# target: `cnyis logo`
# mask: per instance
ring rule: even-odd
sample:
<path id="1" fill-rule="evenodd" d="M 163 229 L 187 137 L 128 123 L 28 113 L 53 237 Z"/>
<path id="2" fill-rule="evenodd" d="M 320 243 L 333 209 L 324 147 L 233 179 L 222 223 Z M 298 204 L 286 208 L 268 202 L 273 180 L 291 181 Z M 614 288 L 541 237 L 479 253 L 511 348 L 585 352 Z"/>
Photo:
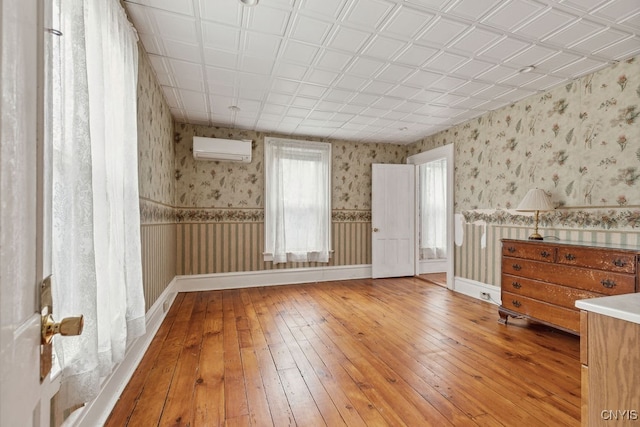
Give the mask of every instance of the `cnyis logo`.
<path id="1" fill-rule="evenodd" d="M 601 418 L 606 421 L 629 420 L 634 421 L 639 419 L 639 415 L 637 410 L 603 410 L 601 413 Z"/>

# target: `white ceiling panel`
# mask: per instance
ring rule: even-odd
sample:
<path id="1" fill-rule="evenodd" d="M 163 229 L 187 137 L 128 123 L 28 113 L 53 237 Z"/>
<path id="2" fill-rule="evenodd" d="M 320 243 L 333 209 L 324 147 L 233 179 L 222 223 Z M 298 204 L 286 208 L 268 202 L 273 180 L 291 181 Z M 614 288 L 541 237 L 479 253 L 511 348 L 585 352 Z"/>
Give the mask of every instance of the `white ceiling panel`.
<path id="1" fill-rule="evenodd" d="M 511 30 L 519 26 L 537 14 L 544 10 L 544 5 L 539 3 L 527 0 L 512 0 L 507 2 L 506 2 L 483 20 L 483 23 L 495 27 L 507 30 Z"/>
<path id="2" fill-rule="evenodd" d="M 457 54 L 446 52 L 440 52 L 437 56 L 433 57 L 426 65 L 429 69 L 442 72 L 447 72 L 455 69 L 461 65 L 468 61 L 468 57 Z"/>
<path id="3" fill-rule="evenodd" d="M 243 8 L 239 3 L 231 5 L 225 0 L 198 0 L 200 15 L 202 19 L 230 25 L 239 26 L 241 23 Z M 176 4 L 185 3 L 191 3 L 186 1 L 164 0 Z"/>
<path id="4" fill-rule="evenodd" d="M 614 0 L 595 11 L 594 15 L 617 23 L 634 14 L 640 11 L 640 2 L 637 0 Z"/>
<path id="5" fill-rule="evenodd" d="M 205 48 L 209 48 L 227 50 L 239 50 L 240 34 L 241 34 L 240 29 L 234 27 L 216 23 L 208 22 L 202 22 L 202 31 L 203 45 Z"/>
<path id="6" fill-rule="evenodd" d="M 458 36 L 471 27 L 467 24 L 455 20 L 442 17 L 438 17 L 423 33 L 419 38 L 420 41 L 433 45 L 441 46 L 445 46 L 449 44 Z"/>
<path id="7" fill-rule="evenodd" d="M 447 11 L 449 13 L 463 17 L 474 21 L 480 19 L 486 15 L 502 2 L 504 0 L 458 0 L 453 6 L 449 7 Z"/>
<path id="8" fill-rule="evenodd" d="M 196 25 L 197 21 L 193 18 L 161 11 L 155 10 L 152 14 L 155 19 L 155 21 L 158 31 L 162 38 L 186 42 L 195 44 L 199 43 L 196 30 Z"/>
<path id="9" fill-rule="evenodd" d="M 385 67 L 377 76 L 381 80 L 392 82 L 397 82 L 404 81 L 405 78 L 414 72 L 414 68 L 396 64 L 390 64 Z"/>
<path id="10" fill-rule="evenodd" d="M 144 45 L 175 120 L 187 122 L 298 135 L 314 135 L 366 142 L 408 143 L 512 102 L 562 84 L 611 64 L 640 54 L 640 0 L 261 0 L 255 7 L 244 7 L 236 0 L 127 0 L 123 1 Z M 520 71 L 531 64 L 535 69 L 526 75 Z"/>
<path id="11" fill-rule="evenodd" d="M 176 13 L 190 16 L 194 16 L 193 6 L 192 2 L 177 2 L 174 0 L 135 0 L 137 4 Z"/>
<path id="12" fill-rule="evenodd" d="M 610 1 L 611 0 L 561 0 L 560 3 L 567 6 L 577 9 L 584 12 L 590 12 L 602 5 Z"/>
<path id="13" fill-rule="evenodd" d="M 352 2 L 351 1 L 351 6 L 345 18 L 345 22 L 356 25 L 368 30 L 378 28 L 394 7 L 394 3 L 383 0 L 357 0 Z"/>
<path id="14" fill-rule="evenodd" d="M 607 57 L 611 57 L 615 60 L 621 60 L 633 56 L 640 54 L 640 37 L 636 36 L 637 37 L 631 37 L 604 48 L 601 50 L 595 52 L 596 54 Z"/>
<path id="15" fill-rule="evenodd" d="M 494 64 L 477 59 L 475 60 L 469 60 L 460 67 L 456 68 L 454 72 L 456 76 L 460 76 L 470 78 L 474 78 L 492 68 Z"/>
<path id="16" fill-rule="evenodd" d="M 201 63 L 202 61 L 201 59 L 200 48 L 198 45 L 177 41 L 164 39 L 162 43 L 164 47 L 164 54 L 169 58 L 181 59 L 182 60 Z"/>
<path id="17" fill-rule="evenodd" d="M 302 4 L 301 11 L 310 15 L 323 16 L 328 18 L 335 19 L 339 16 L 344 7 L 346 0 L 304 0 Z"/>
<path id="18" fill-rule="evenodd" d="M 408 65 L 419 67 L 436 54 L 439 50 L 434 48 L 421 46 L 416 44 L 411 44 L 396 57 L 395 61 L 403 64 Z"/>
<path id="19" fill-rule="evenodd" d="M 376 75 L 386 64 L 385 62 L 375 59 L 363 57 L 359 57 L 354 59 L 347 71 L 348 73 L 364 77 L 368 77 Z"/>
<path id="20" fill-rule="evenodd" d="M 550 57 L 558 51 L 542 46 L 533 46 L 529 48 L 513 57 L 510 58 L 506 61 L 510 64 L 514 64 L 521 67 L 525 67 L 530 65 L 534 65 L 541 62 L 545 59 Z"/>
<path id="21" fill-rule="evenodd" d="M 311 18 L 303 15 L 299 15 L 294 24 L 290 37 L 295 40 L 321 45 L 324 41 L 333 25 L 329 22 Z"/>
<path id="22" fill-rule="evenodd" d="M 352 29 L 343 26 L 338 28 L 337 28 L 329 44 L 332 48 L 349 52 L 356 53 L 361 49 L 369 38 L 370 34 L 366 32 Z"/>
<path id="23" fill-rule="evenodd" d="M 283 36 L 290 18 L 291 12 L 274 8 L 270 8 L 266 7 L 255 8 L 251 9 L 248 27 L 253 31 Z"/>
<path id="24" fill-rule="evenodd" d="M 582 56 L 576 54 L 564 52 L 561 52 L 535 65 L 537 72 L 557 73 L 559 69 L 563 68 L 583 58 Z"/>
<path id="25" fill-rule="evenodd" d="M 629 37 L 629 34 L 619 31 L 609 29 L 608 31 L 598 33 L 576 44 L 571 46 L 571 48 L 588 54 L 592 54 L 608 46 L 623 40 Z"/>
<path id="26" fill-rule="evenodd" d="M 384 28 L 385 33 L 397 36 L 403 39 L 413 39 L 418 33 L 435 15 L 406 7 L 403 7 L 398 9 L 385 25 Z"/>
<path id="27" fill-rule="evenodd" d="M 598 32 L 605 31 L 606 27 L 597 23 L 585 20 L 581 20 L 553 34 L 546 39 L 545 42 L 550 42 L 562 47 L 573 45 L 593 35 Z"/>
<path id="28" fill-rule="evenodd" d="M 527 48 L 532 46 L 532 45 L 521 40 L 510 37 L 505 37 L 487 48 L 482 52 L 481 52 L 479 56 L 494 60 L 500 62 L 506 58 L 511 57 Z"/>
<path id="29" fill-rule="evenodd" d="M 548 35 L 564 27 L 566 27 L 577 20 L 575 15 L 567 13 L 554 9 L 550 9 L 537 16 L 516 30 L 516 33 L 524 35 L 534 40 L 539 39 L 543 39 Z"/>
<path id="30" fill-rule="evenodd" d="M 225 51 L 207 48 L 205 48 L 203 53 L 204 55 L 204 63 L 207 65 L 212 65 L 223 68 L 227 68 L 232 69 L 236 68 L 239 57 L 238 53 L 236 52 Z"/>
<path id="31" fill-rule="evenodd" d="M 491 31 L 475 27 L 472 28 L 453 43 L 450 47 L 469 54 L 474 54 L 493 44 L 501 38 L 501 34 Z"/>

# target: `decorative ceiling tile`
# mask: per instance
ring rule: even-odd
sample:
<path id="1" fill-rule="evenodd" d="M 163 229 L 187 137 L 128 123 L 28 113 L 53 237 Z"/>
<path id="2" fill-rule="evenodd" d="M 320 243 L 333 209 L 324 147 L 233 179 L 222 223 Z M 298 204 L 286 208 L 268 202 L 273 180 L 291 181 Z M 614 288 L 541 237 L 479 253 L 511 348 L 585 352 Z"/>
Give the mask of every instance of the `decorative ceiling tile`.
<path id="1" fill-rule="evenodd" d="M 344 22 L 358 26 L 368 30 L 375 29 L 379 27 L 394 7 L 394 3 L 386 0 L 354 0 L 350 2 L 351 6 L 344 19 Z"/>
<path id="2" fill-rule="evenodd" d="M 548 9 L 548 10 L 534 18 L 516 30 L 515 31 L 516 33 L 524 35 L 534 40 L 544 39 L 548 35 L 564 27 L 566 27 L 579 19 L 574 15 L 554 9 Z"/>
<path id="3" fill-rule="evenodd" d="M 402 7 L 395 12 L 384 25 L 384 32 L 404 39 L 411 40 L 416 36 L 435 15 L 406 7 Z"/>
<path id="4" fill-rule="evenodd" d="M 427 43 L 431 45 L 444 46 L 448 45 L 455 38 L 471 27 L 468 24 L 451 19 L 448 19 L 441 16 L 434 20 L 422 34 L 418 40 Z"/>
<path id="5" fill-rule="evenodd" d="M 544 10 L 544 5 L 539 3 L 527 0 L 513 0 L 505 3 L 485 18 L 483 19 L 483 23 L 500 29 L 511 30 L 517 27 L 540 12 Z"/>
<path id="6" fill-rule="evenodd" d="M 301 12 L 310 14 L 311 16 L 316 15 L 328 17 L 332 19 L 337 19 L 344 7 L 346 0 L 304 0 L 301 8 Z"/>
<path id="7" fill-rule="evenodd" d="M 611 64 L 640 54 L 640 3 L 636 0 L 262 0 L 256 7 L 243 7 L 237 0 L 124 0 L 124 4 L 146 50 L 175 120 L 297 135 L 302 133 L 367 142 L 410 142 L 477 115 L 562 84 Z M 531 64 L 537 67 L 530 74 L 520 74 L 519 70 Z M 237 104 L 241 111 L 228 110 Z"/>

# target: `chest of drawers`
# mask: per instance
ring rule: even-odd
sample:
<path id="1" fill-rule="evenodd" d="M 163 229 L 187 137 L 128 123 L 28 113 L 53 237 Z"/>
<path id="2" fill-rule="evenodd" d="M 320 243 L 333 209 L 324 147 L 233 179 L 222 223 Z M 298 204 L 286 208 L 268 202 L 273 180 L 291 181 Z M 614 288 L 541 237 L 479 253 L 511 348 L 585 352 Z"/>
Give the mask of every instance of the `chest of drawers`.
<path id="1" fill-rule="evenodd" d="M 556 242 L 502 239 L 501 305 L 499 309 L 500 322 L 506 324 L 509 316 L 527 318 L 578 335 L 580 330 L 580 312 L 575 306 L 575 300 L 610 295 L 633 293 L 638 290 L 638 269 L 640 249 L 625 249 L 613 247 L 582 245 Z"/>

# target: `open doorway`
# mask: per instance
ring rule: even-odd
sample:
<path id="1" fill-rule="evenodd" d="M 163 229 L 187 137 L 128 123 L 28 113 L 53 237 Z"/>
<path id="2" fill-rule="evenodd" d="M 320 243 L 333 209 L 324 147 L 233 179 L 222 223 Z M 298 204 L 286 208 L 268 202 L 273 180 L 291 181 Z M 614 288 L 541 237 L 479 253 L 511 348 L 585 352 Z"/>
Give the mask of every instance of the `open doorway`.
<path id="1" fill-rule="evenodd" d="M 416 277 L 453 289 L 453 192 L 453 144 L 408 157 L 408 163 L 416 164 Z"/>

